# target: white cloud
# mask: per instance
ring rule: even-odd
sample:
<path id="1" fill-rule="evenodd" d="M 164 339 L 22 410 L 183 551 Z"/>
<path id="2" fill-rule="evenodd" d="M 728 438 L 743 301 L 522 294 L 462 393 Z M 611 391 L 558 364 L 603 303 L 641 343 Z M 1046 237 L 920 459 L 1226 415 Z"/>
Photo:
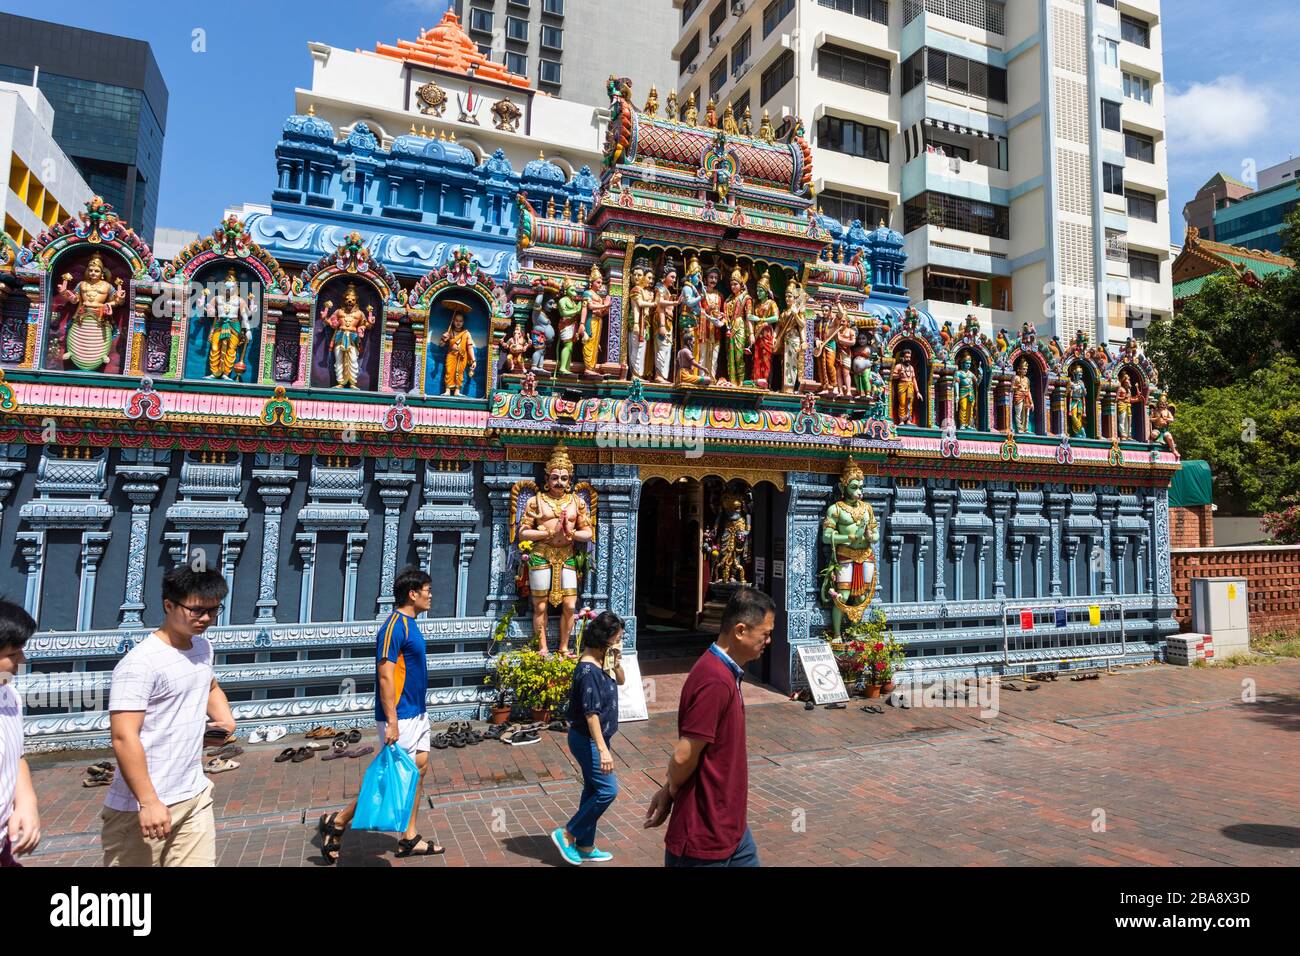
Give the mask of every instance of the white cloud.
<path id="1" fill-rule="evenodd" d="M 1250 87 L 1240 75 L 1224 75 L 1206 83 L 1194 82 L 1185 90 L 1170 88 L 1166 98 L 1166 118 L 1172 159 L 1173 155 L 1205 154 L 1244 147 L 1256 142 L 1268 131 L 1276 95 L 1270 88 L 1263 86 Z"/>

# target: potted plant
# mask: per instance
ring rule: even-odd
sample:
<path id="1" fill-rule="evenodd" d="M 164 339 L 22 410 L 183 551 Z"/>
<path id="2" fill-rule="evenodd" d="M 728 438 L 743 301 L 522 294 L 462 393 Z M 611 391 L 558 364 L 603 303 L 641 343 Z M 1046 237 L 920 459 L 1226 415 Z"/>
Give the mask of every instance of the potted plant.
<path id="1" fill-rule="evenodd" d="M 895 641 L 887 628 L 887 621 L 883 612 L 877 609 L 857 622 L 842 628 L 841 641 L 836 644 L 828 633 L 825 638 L 832 643 L 847 688 L 862 690 L 868 698 L 892 691 L 892 678 L 903 657 L 903 647 Z"/>
<path id="2" fill-rule="evenodd" d="M 509 719 L 516 697 L 505 678 L 511 663 L 508 654 L 499 654 L 484 679 L 484 684 L 492 686 L 494 691 L 490 720 L 490 724 L 502 724 Z M 514 606 L 508 608 L 494 626 L 491 647 L 488 652 L 489 656 L 507 640 L 510 626 L 515 614 Z"/>
<path id="3" fill-rule="evenodd" d="M 496 673 L 501 687 L 513 693 L 520 706 L 531 710 L 534 722 L 549 722 L 551 713 L 567 700 L 576 661 L 556 654 L 544 657 L 536 650 L 528 649 L 509 652 L 498 659 Z"/>

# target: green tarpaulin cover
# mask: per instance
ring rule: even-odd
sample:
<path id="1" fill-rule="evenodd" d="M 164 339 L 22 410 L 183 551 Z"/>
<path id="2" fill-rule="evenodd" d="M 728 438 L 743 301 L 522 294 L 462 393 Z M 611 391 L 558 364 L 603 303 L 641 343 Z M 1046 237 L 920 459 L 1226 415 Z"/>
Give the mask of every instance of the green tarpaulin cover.
<path id="1" fill-rule="evenodd" d="M 1174 474 L 1169 493 L 1169 503 L 1171 507 L 1191 507 L 1212 504 L 1212 475 L 1208 462 L 1201 460 L 1188 460 L 1182 462 L 1182 468 Z"/>

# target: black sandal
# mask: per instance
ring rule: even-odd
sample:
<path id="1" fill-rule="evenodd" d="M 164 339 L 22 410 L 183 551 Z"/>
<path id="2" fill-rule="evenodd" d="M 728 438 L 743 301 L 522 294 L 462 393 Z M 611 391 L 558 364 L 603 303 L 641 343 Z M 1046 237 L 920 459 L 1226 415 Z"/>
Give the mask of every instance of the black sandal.
<path id="1" fill-rule="evenodd" d="M 435 749 L 444 750 L 450 746 L 450 740 L 446 734 L 441 733 L 434 735 L 431 739 L 431 746 Z"/>
<path id="2" fill-rule="evenodd" d="M 286 762 L 293 759 L 297 751 L 295 748 L 287 748 L 274 758 L 275 763 Z"/>
<path id="3" fill-rule="evenodd" d="M 362 738 L 362 732 L 358 729 L 353 729 L 349 734 L 348 732 L 346 739 L 349 744 L 356 744 L 360 742 Z"/>
<path id="4" fill-rule="evenodd" d="M 398 839 L 398 849 L 395 856 L 399 858 L 414 856 L 439 855 L 444 854 L 446 849 L 425 839 L 419 833 L 414 839 Z M 426 845 L 422 851 L 414 849 L 422 842 Z"/>

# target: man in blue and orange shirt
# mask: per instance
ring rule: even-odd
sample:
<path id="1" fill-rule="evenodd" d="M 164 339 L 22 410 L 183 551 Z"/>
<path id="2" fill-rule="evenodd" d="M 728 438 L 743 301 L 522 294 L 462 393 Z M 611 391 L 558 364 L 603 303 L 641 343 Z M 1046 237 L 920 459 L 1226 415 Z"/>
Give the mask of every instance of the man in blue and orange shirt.
<path id="1" fill-rule="evenodd" d="M 415 760 L 419 773 L 419 784 L 408 827 L 398 843 L 397 857 L 442 854 L 445 848 L 421 837 L 416 826 L 421 789 L 427 767 L 430 744 L 430 726 L 426 708 L 427 674 L 426 645 L 415 617 L 431 607 L 431 577 L 418 568 L 408 567 L 397 573 L 393 591 L 396 608 L 383 622 L 377 634 L 376 649 L 376 720 L 384 746 L 397 743 Z M 338 861 L 342 835 L 354 816 L 356 805 L 355 799 L 345 810 L 322 816 L 319 824 L 324 859 L 331 864 Z"/>

